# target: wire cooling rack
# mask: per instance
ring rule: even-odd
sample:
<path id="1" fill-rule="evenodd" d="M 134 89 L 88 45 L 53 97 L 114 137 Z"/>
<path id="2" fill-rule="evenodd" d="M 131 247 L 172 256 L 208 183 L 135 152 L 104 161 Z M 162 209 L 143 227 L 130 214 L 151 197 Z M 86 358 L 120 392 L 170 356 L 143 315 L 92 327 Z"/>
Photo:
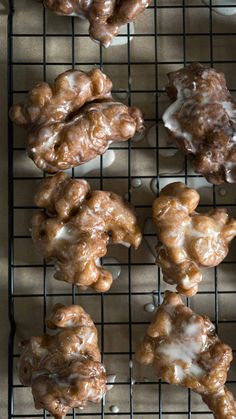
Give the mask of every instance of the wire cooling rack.
<path id="1" fill-rule="evenodd" d="M 200 61 L 225 72 L 229 87 L 232 92 L 236 92 L 235 75 L 236 55 L 235 51 L 236 17 L 221 15 L 225 10 L 224 1 L 176 0 L 156 0 L 135 24 L 135 33 L 131 24 L 119 38 L 124 41 L 122 46 L 112 46 L 106 51 L 88 38 L 86 23 L 74 18 L 62 18 L 47 12 L 38 0 L 13 0 L 9 2 L 8 35 L 8 93 L 9 107 L 24 96 L 37 80 L 51 80 L 59 73 L 70 68 L 88 69 L 95 65 L 103 69 L 114 81 L 114 95 L 131 105 L 140 106 L 145 112 L 147 128 L 146 136 L 135 141 L 110 147 L 115 156 L 111 165 L 106 163 L 106 155 L 101 157 L 96 168 L 83 174 L 93 187 L 112 190 L 126 196 L 136 207 L 144 228 L 144 239 L 141 248 L 136 252 L 116 246 L 109 247 L 109 259 L 103 261 L 109 266 L 121 269 L 120 278 L 115 281 L 110 291 L 104 295 L 90 292 L 80 293 L 75 288 L 52 279 L 53 268 L 35 254 L 28 229 L 30 216 L 35 210 L 32 197 L 42 175 L 25 155 L 25 133 L 13 126 L 10 120 L 8 130 L 9 152 L 9 317 L 11 328 L 9 343 L 9 393 L 8 418 L 20 418 L 49 417 L 48 413 L 35 410 L 30 390 L 20 385 L 16 372 L 17 361 L 19 357 L 18 342 L 23 338 L 45 332 L 44 318 L 54 302 L 81 303 L 92 316 L 99 330 L 102 356 L 109 373 L 118 375 L 113 388 L 106 396 L 106 401 L 97 406 L 89 406 L 83 411 L 74 410 L 67 416 L 94 418 L 114 417 L 138 419 L 164 417 L 188 418 L 213 417 L 199 398 L 188 390 L 172 387 L 156 379 L 152 372 L 142 371 L 133 362 L 136 344 L 142 336 L 152 316 L 142 309 L 148 302 L 161 300 L 161 296 L 166 287 L 154 262 L 153 248 L 157 237 L 150 224 L 151 204 L 159 189 L 171 181 L 180 180 L 198 188 L 202 196 L 201 206 L 203 210 L 213 206 L 226 206 L 231 215 L 235 214 L 236 201 L 235 186 L 213 187 L 200 176 L 194 173 L 186 160 L 172 147 L 166 143 L 165 135 L 161 122 L 161 115 L 169 102 L 164 90 L 165 74 L 193 61 Z M 220 267 L 207 272 L 198 294 L 188 302 L 198 313 L 210 315 L 221 337 L 236 350 L 235 331 L 236 314 L 234 301 L 236 290 L 234 275 L 236 264 L 234 248 Z M 236 369 L 232 363 L 228 384 L 235 393 Z M 77 178 L 83 175 L 75 169 L 68 173 Z M 228 11 L 236 4 L 236 0 L 226 2 Z M 143 186 L 135 190 L 134 184 Z"/>

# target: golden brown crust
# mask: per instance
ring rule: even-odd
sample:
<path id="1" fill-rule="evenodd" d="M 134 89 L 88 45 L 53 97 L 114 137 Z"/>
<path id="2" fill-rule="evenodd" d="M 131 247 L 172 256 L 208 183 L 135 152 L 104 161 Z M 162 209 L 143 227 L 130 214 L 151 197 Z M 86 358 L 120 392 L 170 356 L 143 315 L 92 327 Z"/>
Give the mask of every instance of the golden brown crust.
<path id="1" fill-rule="evenodd" d="M 70 114 L 74 114 L 87 103 L 95 100 L 104 99 L 111 99 L 112 82 L 100 69 L 94 69 L 86 73 L 79 70 L 70 70 L 60 74 L 51 85 L 45 82 L 38 83 L 28 94 L 24 102 L 14 105 L 10 111 L 10 116 L 13 121 L 19 125 L 29 127 L 33 125 L 39 126 L 51 123 L 60 122 L 64 122 Z"/>
<path id="2" fill-rule="evenodd" d="M 111 92 L 112 84 L 108 77 L 99 70 L 95 69 L 87 73 L 77 70 L 71 70 L 59 75 L 52 86 L 44 82 L 36 85 L 29 93 L 24 102 L 14 105 L 10 110 L 10 117 L 16 124 L 24 126 L 28 131 L 28 138 L 27 151 L 29 156 L 39 168 L 47 172 L 52 173 L 78 166 L 104 153 L 112 142 L 125 141 L 133 137 L 136 132 L 140 132 L 144 129 L 142 112 L 138 109 L 130 107 L 112 100 Z"/>
<path id="3" fill-rule="evenodd" d="M 168 95 L 174 102 L 165 112 L 163 116 L 164 124 L 168 131 L 170 137 L 182 151 L 190 156 L 195 171 L 204 175 L 208 181 L 215 184 L 219 184 L 225 182 L 236 183 L 236 144 L 235 140 L 236 132 L 236 104 L 234 99 L 227 88 L 224 75 L 211 68 L 207 68 L 198 63 L 194 63 L 180 70 L 169 74 L 169 83 L 166 88 Z"/>
<path id="4" fill-rule="evenodd" d="M 235 412 L 235 402 L 232 395 L 224 386 L 232 357 L 232 351 L 229 346 L 221 342 L 215 332 L 215 328 L 208 317 L 195 314 L 191 309 L 184 305 L 179 295 L 168 290 L 165 294 L 163 303 L 158 308 L 143 340 L 137 349 L 136 356 L 137 361 L 143 364 L 152 364 L 156 373 L 157 377 L 169 383 L 189 388 L 201 395 L 203 399 L 214 412 L 217 419 L 230 418 L 229 412 Z"/>
<path id="5" fill-rule="evenodd" d="M 88 314 L 79 306 L 74 305 L 67 307 L 61 304 L 56 304 L 53 309 L 46 323 L 49 328 L 58 329 L 57 333 L 53 335 L 44 334 L 43 336 L 32 337 L 27 341 L 22 343 L 22 352 L 19 363 L 19 378 L 23 385 L 32 387 L 32 392 L 34 399 L 36 409 L 46 409 L 57 419 L 63 419 L 70 408 L 78 407 L 82 408 L 86 406 L 88 402 L 98 403 L 106 392 L 106 372 L 104 367 L 100 361 L 100 352 L 98 346 L 98 339 L 96 327 Z"/>
<path id="6" fill-rule="evenodd" d="M 47 212 L 37 212 L 32 219 L 32 237 L 41 255 L 48 259 L 54 259 L 57 269 L 55 278 L 72 283 L 84 288 L 91 287 L 100 292 L 108 291 L 112 283 L 112 274 L 101 266 L 99 259 L 107 254 L 107 248 L 110 233 L 113 242 L 138 247 L 141 241 L 141 234 L 133 207 L 117 195 L 111 192 L 97 191 L 90 192 L 89 184 L 83 180 L 72 179 L 64 173 L 59 173 L 43 180 L 35 197 L 35 202 L 37 206 L 45 208 Z"/>
<path id="7" fill-rule="evenodd" d="M 177 284 L 177 290 L 182 294 L 189 296 L 194 295 L 198 290 L 198 283 L 202 280 L 201 267 L 213 267 L 218 265 L 226 256 L 228 252 L 229 244 L 236 234 L 236 220 L 229 218 L 226 209 L 215 209 L 205 214 L 195 212 L 200 197 L 197 191 L 187 187 L 183 183 L 176 182 L 168 185 L 162 190 L 159 197 L 153 202 L 153 219 L 158 231 L 159 243 L 157 247 L 157 256 L 156 263 L 162 268 L 164 280 L 168 283 L 173 284 Z"/>
<path id="8" fill-rule="evenodd" d="M 212 410 L 216 419 L 235 419 L 236 415 L 236 402 L 233 395 L 227 388 L 228 387 L 225 387 L 218 392 L 214 394 L 207 395 L 202 397 L 204 402 L 208 405 L 209 409 Z"/>
<path id="9" fill-rule="evenodd" d="M 90 28 L 89 30 L 91 38 L 102 43 L 104 47 L 108 47 L 111 43 L 113 38 L 118 35 L 121 26 L 133 21 L 151 4 L 151 0 L 71 0 L 44 0 L 44 5 L 54 12 L 60 15 L 73 16 L 78 16 L 86 18 L 90 24 Z"/>

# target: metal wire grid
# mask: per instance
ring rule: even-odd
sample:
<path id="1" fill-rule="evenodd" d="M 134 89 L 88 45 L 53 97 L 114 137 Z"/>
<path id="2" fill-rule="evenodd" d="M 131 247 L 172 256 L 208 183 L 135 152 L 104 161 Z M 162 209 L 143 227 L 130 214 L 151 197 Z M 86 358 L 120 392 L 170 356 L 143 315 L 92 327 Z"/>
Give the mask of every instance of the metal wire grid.
<path id="1" fill-rule="evenodd" d="M 127 45 L 122 46 L 127 49 L 127 61 L 115 63 L 104 60 L 104 50 L 100 46 L 100 58 L 94 64 L 101 68 L 105 65 L 126 65 L 128 72 L 128 104 L 132 105 L 132 93 L 155 93 L 155 117 L 147 119 L 147 122 L 161 122 L 159 116 L 159 97 L 164 91 L 158 80 L 159 66 L 163 64 L 177 64 L 181 66 L 188 63 L 186 52 L 186 43 L 187 37 L 198 36 L 207 36 L 210 47 L 209 59 L 200 61 L 213 66 L 217 64 L 235 64 L 235 60 L 214 60 L 214 38 L 220 35 L 229 36 L 236 35 L 236 33 L 220 32 L 213 32 L 213 0 L 209 0 L 209 6 L 204 5 L 201 1 L 191 1 L 183 0 L 166 3 L 155 0 L 150 8 L 153 12 L 154 26 L 154 32 L 149 34 L 135 33 L 132 37 L 140 37 L 145 36 L 154 38 L 154 55 L 152 61 L 132 61 L 131 50 L 131 37 L 129 24 L 127 31 Z M 23 151 L 24 147 L 16 147 L 13 140 L 14 134 L 14 127 L 9 120 L 8 130 L 9 152 L 9 294 L 9 317 L 11 328 L 9 340 L 9 357 L 8 418 L 17 418 L 50 417 L 47 413 L 34 413 L 32 402 L 32 413 L 28 414 L 16 413 L 14 409 L 14 389 L 22 388 L 21 384 L 14 384 L 13 375 L 13 362 L 19 357 L 14 348 L 14 339 L 16 327 L 14 312 L 14 305 L 17 298 L 25 298 L 26 305 L 31 297 L 42 297 L 44 317 L 47 310 L 47 298 L 52 297 L 70 297 L 73 304 L 79 294 L 75 288 L 64 293 L 48 293 L 47 278 L 47 272 L 50 267 L 46 262 L 42 264 L 15 264 L 14 255 L 18 239 L 30 239 L 30 235 L 15 235 L 14 223 L 15 219 L 14 211 L 34 209 L 30 205 L 15 205 L 14 196 L 14 186 L 16 181 L 23 180 L 36 180 L 37 177 L 16 176 L 14 172 L 13 154 L 17 151 Z M 43 65 L 43 79 L 47 80 L 47 67 L 53 64 L 72 66 L 72 68 L 87 64 L 87 62 L 77 62 L 75 52 L 75 37 L 85 37 L 89 35 L 75 33 L 75 18 L 69 18 L 71 23 L 71 33 L 62 35 L 71 38 L 71 62 L 52 63 L 47 61 L 47 47 L 48 39 L 52 36 L 57 36 L 60 44 L 60 34 L 47 34 L 47 11 L 42 7 L 43 33 L 14 33 L 14 9 L 17 5 L 17 1 L 9 0 L 8 33 L 8 97 L 9 107 L 14 103 L 14 94 L 23 94 L 27 91 L 14 89 L 14 65 Z M 132 345 L 132 337 L 134 325 L 144 324 L 148 322 L 137 322 L 132 320 L 132 295 L 151 295 L 151 289 L 144 292 L 133 292 L 132 287 L 132 266 L 139 266 L 152 265 L 152 263 L 132 262 L 131 251 L 129 249 L 127 262 L 119 264 L 127 268 L 128 276 L 128 291 L 116 293 L 111 289 L 108 295 L 116 295 L 128 297 L 128 322 L 107 322 L 104 318 L 104 300 L 107 295 L 100 294 L 100 301 L 101 321 L 97 323 L 100 327 L 102 356 L 109 355 L 113 356 L 126 355 L 131 362 L 134 354 L 134 349 Z M 185 417 L 191 418 L 192 414 L 196 417 L 209 414 L 207 410 L 195 411 L 191 409 L 191 392 L 188 391 L 187 409 L 183 411 L 170 411 L 163 409 L 162 395 L 164 383 L 160 381 L 136 382 L 136 384 L 148 385 L 157 384 L 158 400 L 156 410 L 151 412 L 147 411 L 136 411 L 133 401 L 132 366 L 130 363 L 128 382 L 115 382 L 114 387 L 128 385 L 129 389 L 129 409 L 115 413 L 105 411 L 103 402 L 99 412 L 89 413 L 89 407 L 82 413 L 77 410 L 67 416 L 72 417 L 112 417 L 116 415 L 125 418 L 141 418 L 170 416 Z M 13 47 L 14 39 L 21 37 L 40 37 L 43 41 L 43 52 L 42 61 L 38 62 L 18 62 L 14 60 Z M 16 294 L 14 279 L 16 271 L 22 268 L 41 268 L 43 272 L 43 292 L 39 293 Z M 104 350 L 104 327 L 112 325 L 124 325 L 128 326 L 129 344 L 128 351 L 116 352 L 109 352 Z M 131 66 L 139 64 L 146 65 L 151 64 L 155 65 L 155 90 L 138 90 L 132 88 Z M 164 61 L 158 60 L 158 42 L 162 36 L 178 36 L 182 37 L 183 60 Z M 160 33 L 157 24 L 157 14 L 159 9 L 171 9 L 181 10 L 182 18 L 182 33 Z M 207 8 L 209 15 L 209 31 L 199 33 L 186 31 L 186 11 L 192 8 L 201 10 Z M 99 176 L 86 176 L 87 179 L 99 181 L 102 190 L 106 179 L 125 179 L 128 183 L 128 194 L 130 199 L 131 182 L 134 177 L 131 169 L 133 144 L 129 142 L 127 146 L 128 158 L 128 174 L 123 176 L 108 176 L 104 174 L 103 157 L 101 157 L 100 172 Z M 219 320 L 218 303 L 218 295 L 223 294 L 235 294 L 236 290 L 218 290 L 218 277 L 216 268 L 214 274 L 214 291 L 201 291 L 199 295 L 208 294 L 214 296 L 214 318 L 217 329 L 219 323 L 234 323 L 236 320 Z M 159 145 L 159 127 L 156 123 L 156 146 L 148 146 L 148 150 L 153 150 L 153 157 L 156 161 L 156 169 L 157 191 L 161 179 L 177 177 L 173 175 L 160 174 L 159 165 L 159 151 L 166 148 Z M 200 178 L 199 174 L 188 174 L 188 165 L 185 158 L 185 169 L 183 175 L 177 176 L 187 183 L 192 178 Z M 156 273 L 157 294 L 160 301 L 161 295 L 161 286 L 160 273 L 157 268 Z M 216 201 L 216 188 L 213 186 L 213 206 L 221 206 Z M 150 208 L 150 205 L 137 205 L 138 209 Z M 233 267 L 236 261 L 223 261 Z M 236 203 L 228 202 L 227 207 L 235 207 Z M 82 294 L 92 296 L 97 294 L 88 292 Z M 138 176 L 142 179 L 148 178 L 151 176 Z M 146 147 L 139 146 L 139 149 L 146 150 Z M 74 169 L 71 176 L 75 176 Z M 224 7 L 223 4 L 216 7 Z M 27 181 L 24 185 L 27 189 Z M 236 381 L 231 380 L 232 385 Z M 115 151 L 120 149 L 116 146 Z M 147 237 L 153 234 L 146 234 Z"/>

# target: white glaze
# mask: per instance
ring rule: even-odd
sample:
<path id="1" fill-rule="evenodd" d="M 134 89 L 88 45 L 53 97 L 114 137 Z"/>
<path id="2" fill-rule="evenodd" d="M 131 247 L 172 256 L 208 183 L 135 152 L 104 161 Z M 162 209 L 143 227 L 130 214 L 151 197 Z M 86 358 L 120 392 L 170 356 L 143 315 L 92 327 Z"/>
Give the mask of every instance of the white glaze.
<path id="1" fill-rule="evenodd" d="M 75 169 L 76 176 L 84 176 L 90 173 L 95 171 L 99 171 L 101 166 L 101 158 L 102 157 L 98 156 L 96 158 L 88 162 L 87 162 L 80 166 L 76 168 Z M 105 169 L 111 166 L 115 160 L 115 154 L 114 150 L 107 150 L 103 156 L 102 159 L 103 169 Z"/>
<path id="2" fill-rule="evenodd" d="M 202 345 L 194 339 L 187 342 L 184 341 L 184 338 L 182 341 L 177 339 L 178 340 L 173 339 L 171 342 L 162 344 L 156 351 L 166 356 L 170 359 L 170 362 L 177 361 L 182 361 L 187 364 L 192 364 L 193 360 L 195 360 L 201 349 Z"/>
<path id="3" fill-rule="evenodd" d="M 178 381 L 183 381 L 188 374 L 197 377 L 204 375 L 204 371 L 197 363 L 198 357 L 206 342 L 206 336 L 201 329 L 202 325 L 196 321 L 195 316 L 192 316 L 187 323 L 184 321 L 181 326 L 181 333 L 176 336 L 174 330 L 172 335 L 170 335 L 170 340 L 166 342 L 160 343 L 156 349 L 156 352 L 165 356 L 170 364 L 175 362 L 175 376 Z M 165 305 L 165 309 L 168 313 L 171 308 L 173 316 L 173 306 Z M 172 329 L 171 327 L 169 334 L 171 333 Z M 181 364 L 178 363 L 179 360 Z"/>
<path id="4" fill-rule="evenodd" d="M 116 380 L 116 376 L 115 374 L 111 374 L 107 376 L 107 389 L 108 391 L 112 389 L 113 387 L 113 382 L 114 384 Z"/>
<path id="5" fill-rule="evenodd" d="M 131 244 L 127 242 L 121 241 L 119 241 L 119 245 L 120 244 L 126 247 L 126 248 L 130 248 L 131 246 Z"/>
<path id="6" fill-rule="evenodd" d="M 134 178 L 133 180 L 132 178 L 131 184 L 132 188 L 140 188 L 142 185 L 142 180 L 139 178 Z"/>
<path id="7" fill-rule="evenodd" d="M 152 293 L 153 303 L 155 307 L 158 307 L 159 305 L 159 291 L 157 290 L 153 290 Z M 162 297 L 160 295 L 160 303 L 163 302 L 161 301 Z"/>
<path id="8" fill-rule="evenodd" d="M 180 83 L 176 83 L 175 86 L 177 90 L 177 97 L 176 101 L 171 104 L 166 110 L 163 115 L 163 118 L 164 126 L 172 132 L 174 132 L 177 137 L 183 137 L 186 141 L 188 145 L 188 151 L 194 152 L 196 150 L 195 149 L 192 143 L 193 137 L 192 139 L 192 134 L 186 131 L 183 131 L 178 121 L 174 116 L 174 114 L 180 110 L 186 98 L 189 94 L 189 91 L 186 89 L 182 89 L 182 84 Z"/>
<path id="9" fill-rule="evenodd" d="M 78 88 L 78 76 L 83 73 L 79 71 L 75 71 L 67 73 L 66 74 L 66 79 L 68 83 L 70 89 L 73 90 Z"/>
<path id="10" fill-rule="evenodd" d="M 178 381 L 182 381 L 184 379 L 185 375 L 184 371 L 182 367 L 180 365 L 176 364 L 175 367 L 175 375 Z"/>
<path id="11" fill-rule="evenodd" d="M 111 405 L 113 406 L 109 406 L 111 407 L 109 408 L 112 413 L 119 413 L 119 407 L 115 405 Z"/>
<path id="12" fill-rule="evenodd" d="M 78 239 L 78 233 L 77 229 L 73 229 L 68 226 L 69 225 L 64 225 L 57 233 L 55 237 L 56 240 L 63 240 L 68 242 L 72 244 L 72 243 L 76 243 L 76 242 Z"/>
<path id="13" fill-rule="evenodd" d="M 184 325 L 183 331 L 185 335 L 193 336 L 199 333 L 200 331 L 201 325 L 198 323 L 192 323 Z"/>
<path id="14" fill-rule="evenodd" d="M 70 319 L 66 321 L 66 327 L 71 328 L 75 327 L 74 319 Z"/>
<path id="15" fill-rule="evenodd" d="M 229 5 L 235 6 L 235 0 L 214 0 L 214 4 L 212 6 L 212 10 L 213 10 L 219 14 L 223 15 L 228 16 L 236 14 L 236 7 L 227 7 Z M 202 2 L 208 6 L 210 5 L 209 0 L 202 0 Z M 215 7 L 217 4 L 222 6 L 225 4 L 226 7 Z"/>
<path id="16" fill-rule="evenodd" d="M 191 112 L 195 112 L 190 110 L 195 103 L 194 97 L 196 88 L 196 82 L 193 90 L 185 89 L 184 86 L 184 78 L 189 78 L 186 74 L 185 76 L 175 81 L 174 85 L 177 90 L 177 98 L 166 110 L 163 115 L 164 126 L 172 132 L 178 138 L 185 139 L 185 146 L 188 151 L 192 153 L 196 153 L 196 149 L 191 132 L 183 131 L 181 125 L 175 116 L 176 113 L 181 110 L 181 108 L 185 107 L 186 117 L 189 110 L 189 117 L 191 117 Z M 221 106 L 221 109 L 216 116 L 215 121 L 215 125 L 217 125 L 217 120 L 220 124 L 223 116 L 225 112 L 230 119 L 236 122 L 236 109 L 234 104 L 230 100 L 226 101 L 210 101 L 208 92 L 201 92 L 201 105 L 207 105 L 215 103 Z M 226 164 L 226 181 L 233 184 L 236 180 L 236 175 L 233 174 L 233 170 L 236 166 L 236 164 L 230 162 Z M 201 78 L 207 80 L 210 76 L 211 70 L 207 69 L 202 72 Z M 213 121 L 206 115 L 205 123 L 212 125 Z M 236 133 L 232 137 L 232 148 L 236 140 Z M 211 162 L 211 152 L 209 151 L 208 161 Z M 203 116 L 198 118 L 201 119 L 204 124 L 204 118 Z M 222 89 L 220 85 L 218 90 Z"/>
<path id="17" fill-rule="evenodd" d="M 121 266 L 116 258 L 108 257 L 104 257 L 103 260 L 103 262 L 105 269 L 111 272 L 113 280 L 115 280 L 119 278 L 121 273 Z M 109 263 L 109 265 L 110 266 L 106 266 L 106 263 Z M 114 264 L 114 266 L 112 265 L 110 265 L 110 264 Z"/>
<path id="18" fill-rule="evenodd" d="M 212 228 L 210 227 L 204 231 L 199 231 L 194 228 L 193 224 L 193 220 L 190 216 L 184 223 L 182 222 L 180 230 L 173 230 L 172 227 L 169 229 L 168 242 L 170 238 L 174 239 L 173 247 L 177 247 L 185 249 L 187 246 L 187 241 L 197 239 L 199 240 L 199 243 L 206 238 L 216 242 L 220 240 L 221 229 L 219 225 L 218 232 L 216 229 L 216 225 Z M 187 275 L 181 279 L 185 287 L 188 287 L 189 283 L 189 278 Z M 183 210 L 186 208 L 183 206 L 179 206 L 179 210 Z"/>
<path id="19" fill-rule="evenodd" d="M 158 188 L 158 180 L 157 178 L 153 178 L 150 183 L 150 188 L 152 192 L 156 195 L 157 195 L 159 189 Z"/>
<path id="20" fill-rule="evenodd" d="M 205 373 L 205 371 L 197 364 L 192 364 L 190 367 L 189 371 L 190 375 L 194 376 L 195 377 L 202 377 Z"/>
<path id="21" fill-rule="evenodd" d="M 187 289 L 191 289 L 193 285 L 193 284 L 190 280 L 188 275 L 187 275 L 182 278 L 181 279 L 180 283 L 183 287 L 183 288 L 187 290 Z"/>
<path id="22" fill-rule="evenodd" d="M 38 134 L 39 134 L 38 137 L 35 137 L 35 144 L 36 142 L 40 145 L 40 149 L 43 151 L 48 150 L 54 146 L 59 138 L 59 133 L 57 132 L 53 132 L 53 124 L 52 127 L 46 127 L 41 129 Z M 36 153 L 40 152 L 39 151 L 38 147 L 34 147 L 30 149 L 33 154 Z"/>
<path id="23" fill-rule="evenodd" d="M 144 309 L 146 312 L 151 313 L 155 311 L 155 307 L 154 304 L 150 303 L 148 303 L 144 305 Z"/>
<path id="24" fill-rule="evenodd" d="M 129 97 L 129 92 L 127 90 L 123 89 L 119 89 L 119 91 L 114 93 L 114 96 L 119 100 L 123 100 L 127 99 L 128 95 Z"/>
<path id="25" fill-rule="evenodd" d="M 226 172 L 226 178 L 227 182 L 231 183 L 235 183 L 236 181 L 236 163 L 231 162 L 227 162 L 225 166 Z"/>
<path id="26" fill-rule="evenodd" d="M 128 29 L 127 25 L 123 25 L 120 29 L 119 31 L 119 35 L 124 35 L 122 36 L 117 36 L 112 39 L 111 46 L 117 46 L 124 45 L 128 43 Z M 131 41 L 135 32 L 135 29 L 134 24 L 132 21 L 129 25 L 129 35 L 130 33 L 129 40 Z"/>
<path id="27" fill-rule="evenodd" d="M 66 15 L 66 16 L 71 17 L 78 17 L 84 20 L 84 16 L 79 13 L 73 12 L 71 13 Z"/>
<path id="28" fill-rule="evenodd" d="M 71 351 L 70 354 L 70 356 L 75 356 L 73 357 L 79 358 L 79 354 L 84 350 L 84 348 L 87 344 L 91 344 L 94 339 L 95 335 L 94 331 L 89 328 L 89 327 L 85 329 L 87 330 L 80 331 L 82 330 L 78 329 L 75 331 L 77 339 L 75 344 L 74 345 L 76 349 L 75 352 Z"/>

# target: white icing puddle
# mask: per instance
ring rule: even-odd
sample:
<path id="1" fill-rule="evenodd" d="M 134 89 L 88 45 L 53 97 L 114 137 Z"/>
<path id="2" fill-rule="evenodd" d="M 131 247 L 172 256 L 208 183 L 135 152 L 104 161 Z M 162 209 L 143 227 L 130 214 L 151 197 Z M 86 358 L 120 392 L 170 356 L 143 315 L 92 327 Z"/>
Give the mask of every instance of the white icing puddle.
<path id="1" fill-rule="evenodd" d="M 164 157 L 167 158 L 175 157 L 176 155 L 180 153 L 178 150 L 172 149 L 160 149 L 159 151 L 159 155 Z"/>
<path id="2" fill-rule="evenodd" d="M 110 46 L 115 46 L 124 45 L 128 43 L 128 29 L 127 25 L 125 25 L 121 27 L 121 28 L 118 35 L 122 35 L 120 36 L 114 37 L 112 41 Z M 134 22 L 133 24 L 132 21 L 129 25 L 129 40 L 131 41 L 135 32 Z M 123 35 L 125 36 L 122 36 Z"/>
<path id="3" fill-rule="evenodd" d="M 112 95 L 117 99 L 120 100 L 124 100 L 123 101 L 127 99 L 129 96 L 129 92 L 125 89 L 119 89 L 120 90 L 116 92 Z"/>
<path id="4" fill-rule="evenodd" d="M 131 194 L 135 191 L 133 190 L 135 190 L 139 189 L 142 185 L 142 180 L 139 178 L 133 178 L 131 182 L 131 187 L 129 191 L 131 196 Z M 129 194 L 127 191 L 123 196 L 126 201 L 129 201 Z"/>
<path id="5" fill-rule="evenodd" d="M 113 388 L 113 384 L 114 384 L 116 380 L 116 376 L 115 374 L 111 374 L 107 376 L 107 389 L 108 391 L 112 389 Z"/>
<path id="6" fill-rule="evenodd" d="M 135 133 L 134 137 L 132 138 L 132 142 L 136 143 L 140 142 L 145 139 L 145 135 L 144 132 L 140 132 L 142 133 Z"/>
<path id="7" fill-rule="evenodd" d="M 159 193 L 158 184 L 158 180 L 157 178 L 153 178 L 150 183 L 150 188 L 152 192 L 156 195 Z"/>
<path id="8" fill-rule="evenodd" d="M 103 264 L 105 268 L 106 269 L 111 272 L 114 281 L 120 277 L 121 271 L 121 267 L 118 260 L 116 258 L 108 257 L 104 257 L 103 260 Z M 109 264 L 108 266 L 105 264 Z M 115 265 L 112 265 L 113 264 Z"/>
<path id="9" fill-rule="evenodd" d="M 158 290 L 153 290 L 152 293 L 152 298 L 153 302 L 152 303 L 148 303 L 144 305 L 144 311 L 146 311 L 148 313 L 153 313 L 159 305 L 159 294 Z M 162 299 L 160 295 L 160 304 L 162 303 Z"/>
<path id="10" fill-rule="evenodd" d="M 87 175 L 88 173 L 100 170 L 101 164 L 101 160 L 100 156 L 97 156 L 96 158 L 80 166 L 75 168 L 75 172 L 76 176 L 82 176 L 80 177 Z M 115 159 L 115 154 L 114 150 L 107 150 L 102 159 L 103 169 L 110 167 L 113 163 Z"/>
<path id="11" fill-rule="evenodd" d="M 115 413 L 119 413 L 119 407 L 117 405 L 113 405 L 109 407 L 110 412 Z"/>
<path id="12" fill-rule="evenodd" d="M 131 378 L 131 386 L 135 385 L 136 381 L 134 378 Z"/>
<path id="13" fill-rule="evenodd" d="M 218 5 L 224 6 L 222 5 L 229 6 L 235 6 L 235 0 L 214 0 L 214 5 L 212 5 L 212 10 L 222 15 L 228 16 L 236 14 L 236 7 L 214 7 Z M 209 0 L 202 0 L 202 1 L 205 5 L 209 6 L 210 4 Z"/>
<path id="14" fill-rule="evenodd" d="M 131 182 L 131 187 L 135 189 L 140 188 L 142 185 L 142 180 L 139 178 L 134 178 Z"/>
<path id="15" fill-rule="evenodd" d="M 176 175 L 180 174 L 185 171 L 184 170 L 185 162 L 183 156 L 183 154 L 178 150 L 169 149 L 165 149 L 163 150 L 159 150 L 159 162 L 160 170 L 159 170 L 161 175 L 168 175 L 172 174 Z"/>
<path id="16" fill-rule="evenodd" d="M 160 303 L 161 304 L 163 300 L 160 294 L 160 298 L 159 299 L 158 290 L 154 290 L 152 291 L 153 295 L 152 293 L 153 303 L 155 307 L 158 307 Z"/>
<path id="17" fill-rule="evenodd" d="M 155 311 L 155 307 L 154 304 L 150 303 L 148 303 L 144 305 L 144 311 L 146 311 L 148 313 L 153 313 Z"/>

